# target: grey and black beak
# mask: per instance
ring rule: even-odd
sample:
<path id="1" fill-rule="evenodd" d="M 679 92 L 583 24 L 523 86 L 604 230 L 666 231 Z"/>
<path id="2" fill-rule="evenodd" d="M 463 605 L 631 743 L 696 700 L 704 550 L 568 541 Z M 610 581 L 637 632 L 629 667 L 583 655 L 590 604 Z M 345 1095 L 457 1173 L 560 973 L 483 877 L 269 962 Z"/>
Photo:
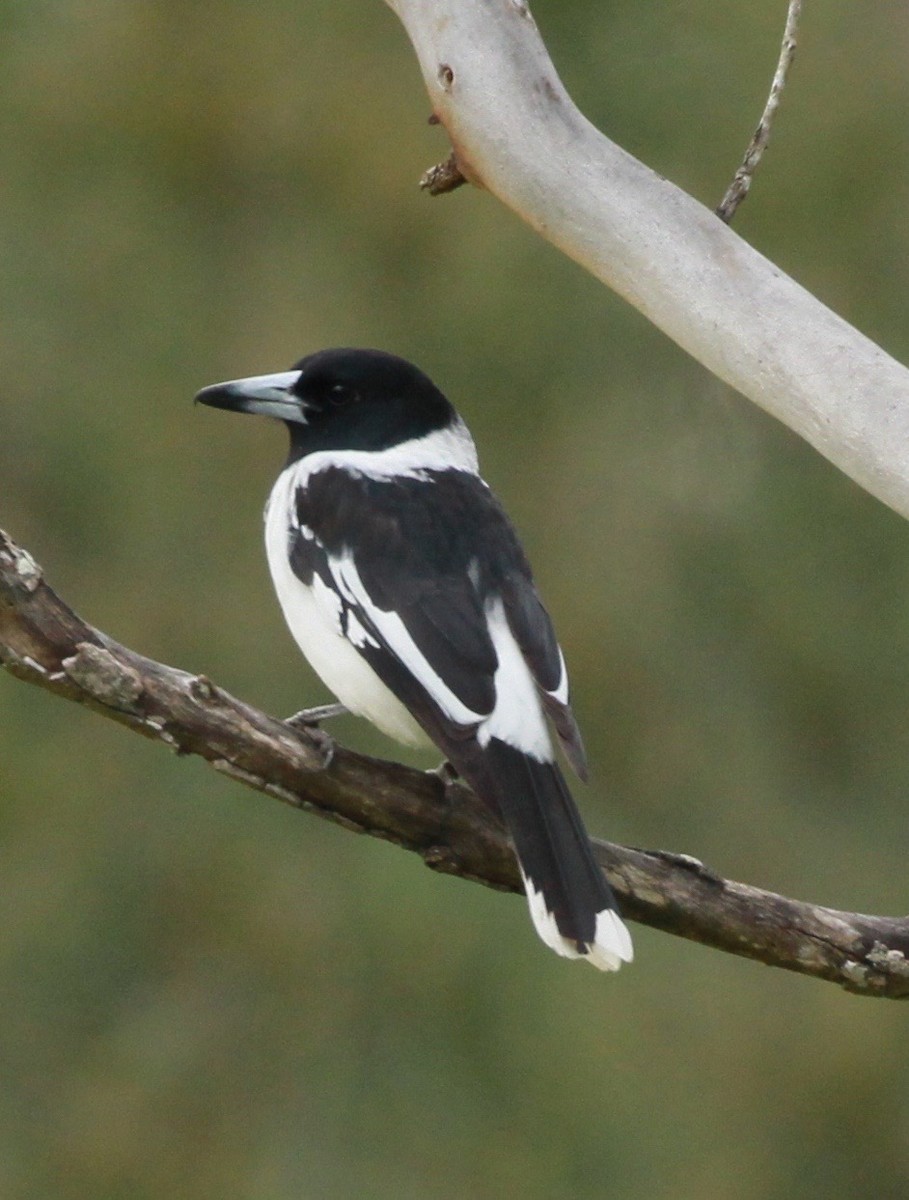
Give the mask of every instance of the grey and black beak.
<path id="1" fill-rule="evenodd" d="M 197 394 L 194 402 L 226 410 L 270 417 L 286 421 L 305 424 L 304 405 L 300 397 L 290 391 L 301 375 L 299 369 L 290 371 L 223 382 L 206 387 Z"/>

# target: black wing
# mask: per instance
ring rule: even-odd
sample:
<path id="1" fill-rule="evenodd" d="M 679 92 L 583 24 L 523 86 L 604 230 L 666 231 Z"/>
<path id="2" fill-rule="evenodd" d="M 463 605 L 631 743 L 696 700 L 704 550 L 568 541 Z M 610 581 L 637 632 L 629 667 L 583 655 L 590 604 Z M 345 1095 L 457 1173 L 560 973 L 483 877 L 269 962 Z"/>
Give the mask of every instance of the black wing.
<path id="1" fill-rule="evenodd" d="M 569 704 L 564 664 L 552 625 L 535 589 L 529 566 L 505 512 L 483 481 L 469 473 L 455 470 L 426 472 L 418 478 L 375 480 L 331 467 L 312 476 L 295 501 L 297 522 L 314 536 L 299 539 L 291 562 L 305 583 L 315 571 L 342 599 L 342 624 L 351 610 L 371 636 L 357 647 L 385 683 L 438 741 L 439 726 L 446 735 L 460 737 L 493 711 L 496 701 L 495 677 L 498 661 L 489 630 L 487 611 L 490 601 L 500 597 L 511 629 L 570 762 L 583 778 L 587 774 L 582 743 Z"/>

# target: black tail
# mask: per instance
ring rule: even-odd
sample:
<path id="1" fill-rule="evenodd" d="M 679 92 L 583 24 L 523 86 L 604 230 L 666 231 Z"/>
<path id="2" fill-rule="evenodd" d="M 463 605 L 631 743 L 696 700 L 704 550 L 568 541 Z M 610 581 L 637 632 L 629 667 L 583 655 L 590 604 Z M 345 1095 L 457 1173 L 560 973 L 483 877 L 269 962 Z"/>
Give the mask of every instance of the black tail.
<path id="1" fill-rule="evenodd" d="M 453 764 L 481 798 L 501 812 L 511 834 L 522 871 L 531 915 L 541 939 L 559 954 L 573 958 L 584 957 L 602 970 L 615 970 L 633 958 L 630 937 L 619 916 L 615 898 L 593 856 L 589 839 L 560 769 L 554 762 L 542 762 L 494 737 L 484 749 L 476 745 Z"/>

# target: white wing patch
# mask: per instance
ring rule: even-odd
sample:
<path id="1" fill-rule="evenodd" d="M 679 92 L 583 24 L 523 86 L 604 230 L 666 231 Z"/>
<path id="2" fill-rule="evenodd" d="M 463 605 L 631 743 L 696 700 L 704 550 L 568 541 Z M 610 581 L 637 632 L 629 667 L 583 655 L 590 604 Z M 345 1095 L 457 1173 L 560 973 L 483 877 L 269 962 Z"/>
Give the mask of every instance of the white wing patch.
<path id="1" fill-rule="evenodd" d="M 559 683 L 555 689 L 547 693 L 553 697 L 557 702 L 567 707 L 569 703 L 569 684 L 566 666 L 561 649 L 560 647 L 558 651 L 559 655 L 560 670 Z"/>
<path id="2" fill-rule="evenodd" d="M 554 916 L 547 909 L 542 892 L 536 890 L 531 879 L 521 871 L 532 919 L 538 934 L 545 944 L 561 956 L 572 959 L 583 958 L 601 970 L 617 971 L 624 962 L 633 962 L 633 947 L 627 928 L 614 910 L 606 908 L 597 914 L 594 942 L 585 944 L 585 951 L 579 951 L 575 942 L 564 937 L 558 929 Z"/>
<path id="3" fill-rule="evenodd" d="M 296 484 L 294 467 L 290 467 L 280 476 L 273 489 L 266 511 L 266 551 L 275 588 L 287 625 L 305 657 L 328 688 L 350 711 L 369 720 L 390 737 L 407 745 L 426 746 L 431 742 L 405 707 L 382 682 L 357 649 L 357 644 L 376 643 L 352 613 L 347 614 L 347 638 L 342 633 L 342 602 L 337 593 L 316 574 L 308 587 L 294 574 L 289 561 L 289 522 L 292 512 L 291 502 Z"/>
<path id="4" fill-rule="evenodd" d="M 351 555 L 347 554 L 341 558 L 330 560 L 332 571 L 344 596 L 360 608 L 391 651 L 426 691 L 435 703 L 453 723 L 468 726 L 482 721 L 485 714 L 475 712 L 460 700 L 439 675 L 415 644 L 402 620 L 395 612 L 381 610 L 375 606 L 361 580 L 355 563 Z"/>
<path id="5" fill-rule="evenodd" d="M 372 634 L 366 630 L 354 612 L 348 610 L 346 620 L 347 624 L 346 635 L 351 642 L 357 647 L 368 646 L 378 649 L 379 643 Z"/>
<path id="6" fill-rule="evenodd" d="M 495 676 L 496 703 L 493 712 L 480 726 L 477 734 L 480 745 L 485 748 L 494 736 L 538 761 L 551 762 L 554 757 L 552 746 L 535 681 L 508 624 L 502 601 L 496 598 L 487 608 L 488 629 L 499 663 Z"/>

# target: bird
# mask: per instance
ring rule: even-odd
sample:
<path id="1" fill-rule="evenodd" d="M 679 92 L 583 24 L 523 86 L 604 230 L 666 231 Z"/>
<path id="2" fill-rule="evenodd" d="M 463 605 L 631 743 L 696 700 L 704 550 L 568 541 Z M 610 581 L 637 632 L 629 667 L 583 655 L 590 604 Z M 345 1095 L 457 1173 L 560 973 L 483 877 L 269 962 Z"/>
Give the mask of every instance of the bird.
<path id="1" fill-rule="evenodd" d="M 479 473 L 477 450 L 464 420 L 428 376 L 404 358 L 376 349 L 336 348 L 312 352 L 288 370 L 205 386 L 195 401 L 214 408 L 268 417 L 286 424 L 290 452 L 265 505 L 265 545 L 272 580 L 289 630 L 306 659 L 344 709 L 366 719 L 400 744 L 438 747 L 451 767 L 507 827 L 518 859 L 533 925 L 543 942 L 558 954 L 612 972 L 633 958 L 632 943 L 557 760 L 552 731 L 574 773 L 586 781 L 588 761 L 572 709 L 565 661 L 517 534 L 498 499 Z"/>

